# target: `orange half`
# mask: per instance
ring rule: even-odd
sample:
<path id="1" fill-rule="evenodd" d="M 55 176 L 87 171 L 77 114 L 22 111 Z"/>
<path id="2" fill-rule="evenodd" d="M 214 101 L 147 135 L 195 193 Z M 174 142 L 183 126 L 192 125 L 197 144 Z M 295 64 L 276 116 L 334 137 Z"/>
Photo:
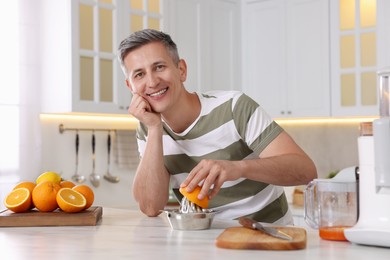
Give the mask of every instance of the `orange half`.
<path id="1" fill-rule="evenodd" d="M 85 209 L 86 204 L 86 200 L 84 196 L 80 193 L 77 191 L 70 188 L 61 188 L 57 194 L 56 198 L 59 208 L 63 211 L 72 213 L 79 212 Z"/>
<path id="2" fill-rule="evenodd" d="M 191 193 L 187 192 L 185 188 L 181 188 L 179 189 L 180 193 L 184 196 L 190 201 L 194 203 L 200 207 L 204 209 L 208 208 L 208 206 L 209 200 L 207 196 L 201 200 L 198 199 L 198 194 L 199 194 L 201 190 L 201 186 L 197 186 Z"/>
<path id="3" fill-rule="evenodd" d="M 6 196 L 6 197 L 4 201 L 4 205 L 10 210 L 16 213 L 23 212 L 24 212 L 30 209 L 32 203 L 32 199 L 31 192 L 26 188 L 17 188 L 13 190 Z"/>
<path id="4" fill-rule="evenodd" d="M 33 191 L 36 186 L 36 183 L 28 181 L 24 181 L 26 182 L 22 182 L 16 185 L 13 189 L 22 188 L 27 188 L 30 192 L 32 196 Z M 32 200 L 31 203 L 30 209 L 33 209 L 35 206 Z"/>

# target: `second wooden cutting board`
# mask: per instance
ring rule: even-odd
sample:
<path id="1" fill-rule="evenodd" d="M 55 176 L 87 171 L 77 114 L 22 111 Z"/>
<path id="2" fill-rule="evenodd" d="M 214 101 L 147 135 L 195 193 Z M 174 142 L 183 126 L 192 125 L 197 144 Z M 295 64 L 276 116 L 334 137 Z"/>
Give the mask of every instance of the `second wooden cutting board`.
<path id="1" fill-rule="evenodd" d="M 302 249 L 306 248 L 306 243 L 307 239 L 306 234 L 306 230 L 302 228 L 294 227 L 279 227 L 277 228 L 294 238 L 290 241 L 277 238 L 273 237 L 262 232 L 263 231 L 254 230 L 242 227 L 232 227 L 225 230 L 217 237 L 216 242 L 216 246 L 221 248 L 236 249 L 247 249 L 270 250 L 293 250 Z"/>

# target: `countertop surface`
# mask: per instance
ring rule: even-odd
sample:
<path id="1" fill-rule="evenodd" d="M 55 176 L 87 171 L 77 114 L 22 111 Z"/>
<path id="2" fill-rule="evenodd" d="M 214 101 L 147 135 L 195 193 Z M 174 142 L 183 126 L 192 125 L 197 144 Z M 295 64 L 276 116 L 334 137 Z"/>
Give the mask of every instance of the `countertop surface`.
<path id="1" fill-rule="evenodd" d="M 97 226 L 45 227 L 22 227 L 16 228 L 12 227 L 0 228 L 0 259 L 7 259 L 255 259 L 270 259 L 274 256 L 278 259 L 362 259 L 388 259 L 390 255 L 390 249 L 358 245 L 347 242 L 329 241 L 320 239 L 316 230 L 306 229 L 308 237 L 306 249 L 290 251 L 242 250 L 224 249 L 215 246 L 215 239 L 225 228 L 238 225 L 238 221 L 225 221 L 215 220 L 210 230 L 192 231 L 182 231 L 172 230 L 164 213 L 158 217 L 150 218 L 135 210 L 104 208 L 102 220 Z"/>

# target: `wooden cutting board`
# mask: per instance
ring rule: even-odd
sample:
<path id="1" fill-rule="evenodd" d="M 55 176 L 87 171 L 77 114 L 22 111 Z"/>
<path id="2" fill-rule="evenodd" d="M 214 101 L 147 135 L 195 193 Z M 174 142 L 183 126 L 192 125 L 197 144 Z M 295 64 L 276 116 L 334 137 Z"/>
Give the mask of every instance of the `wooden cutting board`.
<path id="1" fill-rule="evenodd" d="M 76 213 L 68 213 L 58 210 L 51 212 L 41 212 L 35 209 L 28 212 L 20 213 L 15 213 L 11 211 L 7 210 L 0 212 L 0 227 L 21 227 L 44 226 L 95 226 L 102 217 L 102 207 L 96 206 L 83 211 Z"/>
<path id="2" fill-rule="evenodd" d="M 231 227 L 223 231 L 216 239 L 216 246 L 221 248 L 236 249 L 247 249 L 270 250 L 293 250 L 302 249 L 306 248 L 306 243 L 307 239 L 306 234 L 306 230 L 302 228 L 294 227 L 277 227 L 277 228 L 291 236 L 293 239 L 289 241 L 273 237 L 268 235 L 261 231 L 242 227 Z"/>

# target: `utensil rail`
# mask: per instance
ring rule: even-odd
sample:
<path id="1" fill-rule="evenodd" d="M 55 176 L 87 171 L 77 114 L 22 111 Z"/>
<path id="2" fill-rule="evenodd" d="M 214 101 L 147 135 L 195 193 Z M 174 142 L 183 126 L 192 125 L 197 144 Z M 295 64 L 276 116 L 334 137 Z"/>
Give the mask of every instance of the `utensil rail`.
<path id="1" fill-rule="evenodd" d="M 59 131 L 61 134 L 65 132 L 66 131 L 90 131 L 94 132 L 101 131 L 105 131 L 109 132 L 118 130 L 120 129 L 108 128 L 75 128 L 65 127 L 64 124 L 59 124 Z"/>

